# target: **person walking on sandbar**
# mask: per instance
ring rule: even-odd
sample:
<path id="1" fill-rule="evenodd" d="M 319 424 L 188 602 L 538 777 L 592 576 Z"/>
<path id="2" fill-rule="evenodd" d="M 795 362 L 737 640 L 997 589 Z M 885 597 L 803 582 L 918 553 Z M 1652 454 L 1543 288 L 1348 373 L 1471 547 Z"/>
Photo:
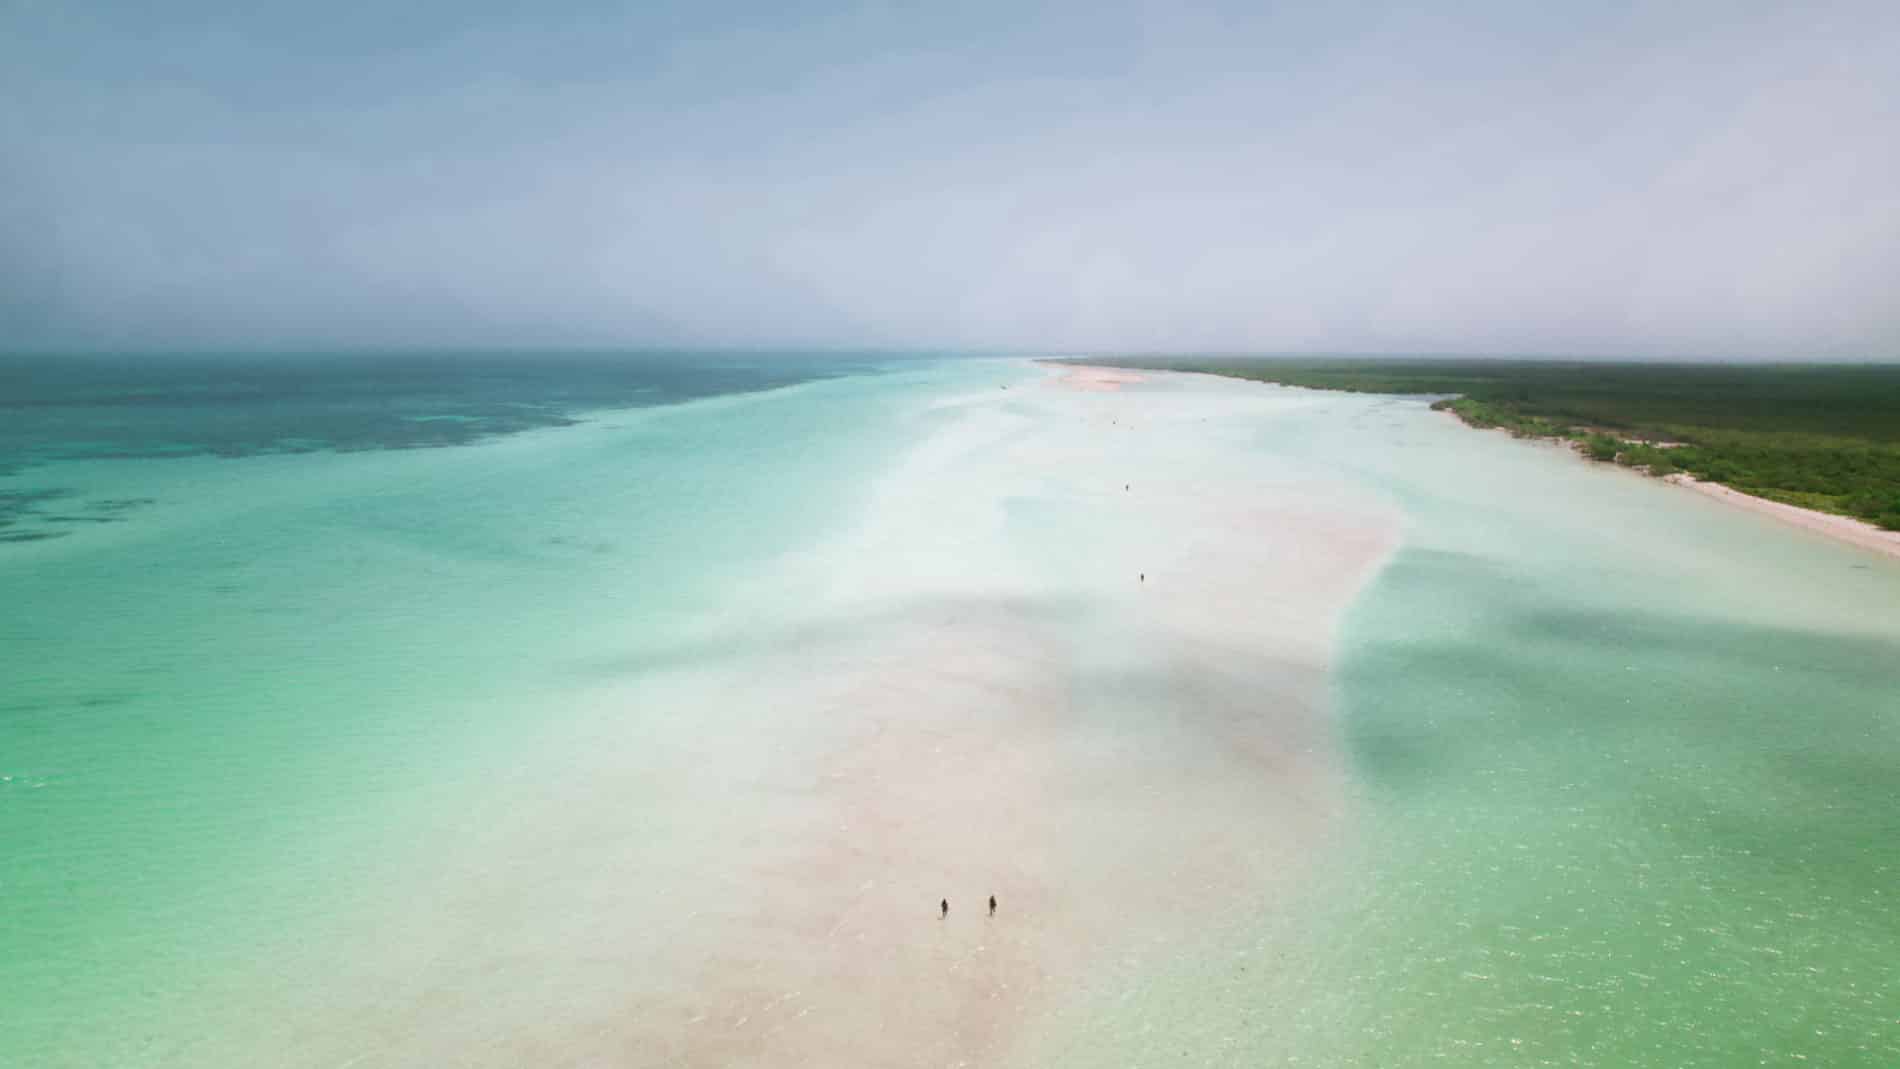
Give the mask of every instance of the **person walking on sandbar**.
<path id="1" fill-rule="evenodd" d="M 996 911 L 997 905 L 997 901 L 994 895 L 991 895 L 988 900 L 989 915 L 993 917 Z"/>
<path id="2" fill-rule="evenodd" d="M 947 898 L 941 901 L 940 906 L 940 918 L 947 918 L 949 906 L 948 906 Z"/>

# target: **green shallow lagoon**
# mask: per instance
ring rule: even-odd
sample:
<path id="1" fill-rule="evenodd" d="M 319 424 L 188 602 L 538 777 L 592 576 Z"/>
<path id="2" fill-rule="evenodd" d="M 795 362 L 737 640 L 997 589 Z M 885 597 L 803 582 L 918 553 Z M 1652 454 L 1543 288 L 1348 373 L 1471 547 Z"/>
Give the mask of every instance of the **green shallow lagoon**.
<path id="1" fill-rule="evenodd" d="M 309 1064 L 297 1031 L 326 1020 L 323 980 L 353 975 L 332 957 L 362 938 L 459 955 L 505 975 L 514 946 L 487 943 L 457 900 L 413 901 L 442 872 L 523 886 L 521 929 L 564 923 L 528 905 L 567 893 L 625 895 L 630 921 L 746 836 L 742 814 L 707 811 L 683 827 L 641 809 L 664 780 L 753 779 L 804 743 L 756 735 L 730 711 L 648 698 L 630 729 L 605 732 L 594 719 L 601 698 L 679 664 L 741 676 L 775 650 L 694 649 L 694 636 L 742 634 L 794 609 L 780 576 L 850 527 L 896 458 L 957 416 L 944 402 L 1033 385 L 1042 373 L 1017 361 L 901 366 L 632 408 L 614 396 L 443 449 L 400 440 L 343 452 L 91 458 L 44 448 L 4 482 L 8 492 L 58 490 L 75 502 L 142 502 L 56 539 L 0 544 L 0 1065 Z M 1468 430 L 1410 400 L 1302 394 L 1269 421 L 1215 426 L 1231 456 L 1384 500 L 1403 521 L 1403 544 L 1345 618 L 1332 690 L 1349 810 L 1296 894 L 1210 909 L 1191 940 L 1140 948 L 1071 981 L 1023 1041 L 1021 1064 L 1895 1065 L 1900 1056 L 1900 926 L 1891 900 L 1900 853 L 1900 566 L 1555 450 Z M 603 887 L 540 888 L 526 861 L 483 855 L 484 837 L 522 813 L 560 813 L 567 779 L 622 764 L 631 770 L 621 819 L 651 842 Z M 496 984 L 512 1011 L 559 1013 L 595 980 L 655 970 L 607 952 L 566 976 Z M 450 962 L 422 956 L 367 977 L 414 1003 L 409 1028 L 426 1032 Z M 1008 508 L 1013 539 L 1053 544 L 1095 537 L 1051 503 L 1024 500 Z M 358 1036 L 361 1064 L 389 1064 L 396 1035 Z M 1272 391 L 1271 386 L 1159 382 L 1148 390 Z"/>
<path id="2" fill-rule="evenodd" d="M 1266 449 L 1311 456 L 1388 495 L 1406 515 L 1405 544 L 1345 620 L 1335 683 L 1338 730 L 1354 779 L 1354 822 L 1296 909 L 1266 904 L 1213 926 L 1216 933 L 1134 976 L 1113 978 L 1054 1027 L 1043 1060 L 1059 1064 L 1518 1065 L 1894 1065 L 1900 1057 L 1900 565 L 1549 446 L 1470 430 L 1412 400 L 1332 396 L 1326 412 L 1262 433 Z"/>
<path id="3" fill-rule="evenodd" d="M 1455 491 L 1421 473 L 1398 491 L 1416 525 L 1406 547 L 1350 619 L 1340 681 L 1344 734 L 1366 792 L 1372 870 L 1360 939 L 1380 948 L 1358 978 L 1375 983 L 1360 1018 L 1369 1040 L 1476 1064 L 1780 1064 L 1883 1065 L 1900 1061 L 1900 931 L 1893 899 L 1900 859 L 1900 566 L 1657 483 L 1423 417 L 1417 460 L 1464 477 Z"/>

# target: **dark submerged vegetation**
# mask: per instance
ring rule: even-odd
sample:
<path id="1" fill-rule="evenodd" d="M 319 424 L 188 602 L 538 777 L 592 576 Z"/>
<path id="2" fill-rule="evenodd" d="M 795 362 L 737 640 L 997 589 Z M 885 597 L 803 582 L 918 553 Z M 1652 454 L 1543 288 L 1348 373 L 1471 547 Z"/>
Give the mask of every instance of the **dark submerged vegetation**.
<path id="1" fill-rule="evenodd" d="M 1302 387 L 1375 393 L 1446 395 L 1433 406 L 1452 412 L 1472 427 L 1504 429 L 1515 436 L 1568 439 L 1589 457 L 1663 475 L 1683 473 L 1771 500 L 1854 517 L 1900 531 L 1900 365 L 1699 365 L 1449 359 L 1220 357 L 1087 360 L 1120 367 L 1201 372 Z"/>

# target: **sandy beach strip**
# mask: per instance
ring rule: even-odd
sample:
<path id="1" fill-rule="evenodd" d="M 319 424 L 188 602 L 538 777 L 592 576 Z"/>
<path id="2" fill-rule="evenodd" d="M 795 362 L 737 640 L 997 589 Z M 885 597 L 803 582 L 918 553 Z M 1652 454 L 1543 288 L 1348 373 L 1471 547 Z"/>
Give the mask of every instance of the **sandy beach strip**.
<path id="1" fill-rule="evenodd" d="M 1890 557 L 1900 558 L 1900 532 L 1886 530 L 1856 518 L 1774 501 L 1747 493 L 1722 484 L 1698 479 L 1678 471 L 1661 477 L 1663 481 L 1692 490 L 1717 501 L 1829 538 Z M 1530 440 L 1562 449 L 1581 460 L 1591 463 L 1602 463 L 1588 459 L 1580 443 L 1569 439 L 1552 437 Z M 1444 415 L 1467 429 L 1491 431 L 1508 435 L 1504 428 L 1474 428 L 1454 412 L 1444 411 Z M 1643 470 L 1609 465 L 1641 477 L 1650 478 Z"/>
<path id="2" fill-rule="evenodd" d="M 1709 497 L 1799 528 L 1895 558 L 1900 558 L 1900 532 L 1890 531 L 1851 517 L 1827 513 L 1757 497 L 1721 484 L 1697 479 L 1678 473 L 1665 476 L 1665 481 L 1690 489 Z"/>

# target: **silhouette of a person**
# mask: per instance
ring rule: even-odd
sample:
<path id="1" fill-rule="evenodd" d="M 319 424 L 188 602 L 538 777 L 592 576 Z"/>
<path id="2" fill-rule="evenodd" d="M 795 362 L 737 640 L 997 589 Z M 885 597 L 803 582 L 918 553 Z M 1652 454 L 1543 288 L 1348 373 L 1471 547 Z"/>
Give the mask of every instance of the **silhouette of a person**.
<path id="1" fill-rule="evenodd" d="M 997 901 L 994 895 L 991 895 L 988 900 L 989 915 L 993 916 L 995 914 L 997 906 Z"/>
<path id="2" fill-rule="evenodd" d="M 940 906 L 940 918 L 947 918 L 949 906 L 948 906 L 947 898 L 941 901 Z"/>

